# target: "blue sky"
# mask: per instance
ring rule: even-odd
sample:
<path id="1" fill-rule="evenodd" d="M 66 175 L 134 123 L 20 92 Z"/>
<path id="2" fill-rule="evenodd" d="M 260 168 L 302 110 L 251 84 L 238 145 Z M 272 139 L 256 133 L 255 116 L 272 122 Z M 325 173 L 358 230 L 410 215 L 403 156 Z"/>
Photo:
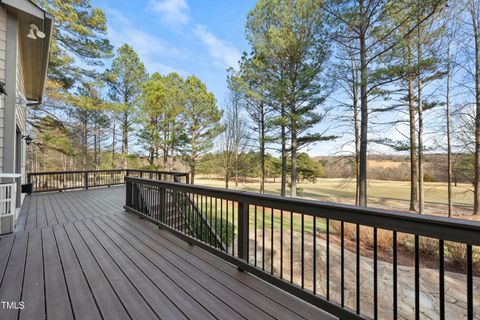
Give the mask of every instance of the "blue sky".
<path id="1" fill-rule="evenodd" d="M 245 38 L 245 25 L 248 12 L 255 6 L 256 0 L 105 0 L 92 0 L 93 5 L 100 8 L 106 13 L 109 39 L 116 48 L 127 42 L 139 55 L 149 73 L 158 72 L 164 74 L 174 71 L 185 77 L 194 74 L 206 83 L 208 90 L 215 94 L 219 107 L 223 107 L 227 92 L 226 79 L 226 68 L 235 67 L 242 52 L 250 50 Z M 338 114 L 332 113 L 327 120 L 317 126 L 314 130 L 329 135 L 337 135 L 341 137 L 337 140 L 318 143 L 310 146 L 306 151 L 312 155 L 333 155 L 340 151 L 352 152 L 351 136 L 345 135 L 345 129 L 337 119 Z M 370 137 L 374 138 L 378 129 L 380 135 L 404 140 L 406 126 L 381 126 L 375 130 L 370 129 Z M 369 150 L 378 153 L 393 153 L 392 149 L 372 144 Z M 392 116 L 398 119 L 398 115 L 390 114 L 379 122 L 393 121 Z M 337 104 L 333 100 L 328 104 Z"/>
<path id="2" fill-rule="evenodd" d="M 149 73 L 158 72 L 164 74 L 174 71 L 183 76 L 194 74 L 206 83 L 208 90 L 215 94 L 219 107 L 223 107 L 227 93 L 226 76 L 226 68 L 235 67 L 243 52 L 250 50 L 245 37 L 245 25 L 248 12 L 255 7 L 256 0 L 131 0 L 127 1 L 111 0 L 93 0 L 92 4 L 105 12 L 107 19 L 108 37 L 116 49 L 125 42 L 133 47 L 144 63 Z M 308 152 L 313 155 L 329 155 L 338 151 L 338 141 L 330 141 L 310 146 Z M 315 129 L 321 132 L 327 128 L 324 123 Z"/>
<path id="3" fill-rule="evenodd" d="M 139 0 L 135 1 L 101 0 L 94 0 L 93 5 L 102 9 L 106 13 L 109 37 L 112 43 L 116 48 L 125 43 L 130 44 L 136 51 L 146 66 L 149 73 L 157 71 L 163 74 L 174 71 L 184 76 L 195 74 L 207 84 L 208 89 L 214 93 L 221 106 L 227 91 L 226 86 L 226 68 L 235 66 L 243 51 L 247 50 L 248 46 L 244 36 L 246 17 L 249 11 L 255 4 L 255 0 L 229 1 L 207 0 Z"/>

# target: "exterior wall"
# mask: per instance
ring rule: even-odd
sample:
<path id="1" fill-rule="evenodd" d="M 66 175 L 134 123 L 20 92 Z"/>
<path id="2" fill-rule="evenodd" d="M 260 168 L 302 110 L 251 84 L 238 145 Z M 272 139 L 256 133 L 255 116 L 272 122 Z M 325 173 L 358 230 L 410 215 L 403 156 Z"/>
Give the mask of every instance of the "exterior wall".
<path id="1" fill-rule="evenodd" d="M 4 67 L 3 65 L 4 75 L 3 80 L 5 84 L 6 95 L 1 97 L 3 104 L 3 125 L 0 129 L 2 140 L 2 172 L 8 174 L 23 174 L 22 178 L 14 178 L 17 185 L 17 191 L 25 180 L 24 152 L 24 143 L 21 137 L 25 130 L 25 109 L 21 105 L 19 109 L 19 104 L 25 104 L 22 99 L 24 90 L 23 79 L 23 71 L 19 37 L 19 28 L 16 14 L 7 12 L 2 9 L 5 17 L 4 46 L 5 52 Z M 22 198 L 21 193 L 17 193 L 17 199 L 16 203 L 17 207 L 21 207 Z M 1 182 L 12 182 L 10 178 L 3 178 Z"/>
<path id="2" fill-rule="evenodd" d="M 5 9 L 0 7 L 0 81 L 6 82 L 6 74 L 5 70 L 6 66 L 6 32 L 7 18 L 7 14 Z M 4 160 L 4 136 L 5 114 L 5 97 L 2 95 L 0 95 L 0 172 L 3 172 Z"/>
<path id="3" fill-rule="evenodd" d="M 20 43 L 20 38 L 21 34 L 17 33 L 17 47 L 18 49 L 16 59 L 16 96 L 17 100 L 15 112 L 16 122 L 17 127 L 20 131 L 21 135 L 26 135 L 26 103 L 24 79 L 23 54 L 23 49 Z M 20 140 L 20 146 L 15 146 L 21 148 L 16 150 L 16 165 L 20 167 L 19 169 L 17 166 L 17 173 L 22 173 L 21 184 L 26 183 L 26 145 L 24 140 L 17 137 L 17 140 Z"/>

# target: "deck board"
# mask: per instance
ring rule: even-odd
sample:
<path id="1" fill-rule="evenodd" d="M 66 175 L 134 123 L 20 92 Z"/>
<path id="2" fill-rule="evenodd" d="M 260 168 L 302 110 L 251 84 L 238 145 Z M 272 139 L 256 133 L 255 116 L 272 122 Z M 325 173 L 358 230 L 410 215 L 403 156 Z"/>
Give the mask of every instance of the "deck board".
<path id="1" fill-rule="evenodd" d="M 15 302 L 17 303 L 21 301 L 22 286 L 24 277 L 25 262 L 28 242 L 29 233 L 20 233 L 22 234 L 15 235 L 15 237 L 12 249 L 4 275 L 0 287 L 0 301 Z M 0 309 L 1 320 L 17 319 L 19 309 L 13 308 L 6 310 Z"/>
<path id="2" fill-rule="evenodd" d="M 95 297 L 98 304 L 99 310 L 105 319 L 126 319 L 130 318 L 122 303 L 113 289 L 108 280 L 94 259 L 77 231 L 72 224 L 64 224 L 63 226 L 68 235 L 70 243 L 72 246 L 77 256 L 84 274 L 90 285 L 91 291 Z"/>
<path id="3" fill-rule="evenodd" d="M 69 297 L 69 293 L 65 279 L 62 265 L 58 251 L 56 240 L 55 240 L 52 228 L 45 228 L 41 230 L 42 235 L 43 255 L 45 282 L 45 294 L 47 318 L 52 319 L 74 319 Z"/>
<path id="4" fill-rule="evenodd" d="M 70 244 L 68 237 L 62 225 L 53 226 L 53 229 L 57 243 L 61 260 L 63 265 L 65 277 L 69 286 L 69 292 L 71 297 L 72 307 L 77 319 L 101 319 L 101 315 L 94 297 L 91 292 L 89 284 L 84 275 L 79 262 L 71 245 Z"/>
<path id="5" fill-rule="evenodd" d="M 207 319 L 214 318 L 208 309 L 206 309 L 193 297 L 188 294 L 187 288 L 183 288 L 177 285 L 165 271 L 165 270 L 152 262 L 152 259 L 147 256 L 142 255 L 141 249 L 137 250 L 132 244 L 133 243 L 127 241 L 118 234 L 114 233 L 107 225 L 97 221 L 89 221 L 90 224 L 94 224 L 104 232 L 107 237 L 117 245 L 119 250 L 124 254 L 142 271 L 158 289 L 161 293 L 162 298 L 165 297 L 173 301 L 176 306 L 186 316 L 190 318 L 198 317 L 202 319 Z"/>
<path id="6" fill-rule="evenodd" d="M 25 308 L 21 310 L 8 310 L 0 308 L 0 319 L 219 319 L 334 319 L 330 315 L 266 283 L 195 246 L 190 245 L 168 232 L 123 210 L 124 187 L 114 187 L 57 193 L 37 194 L 26 197 L 15 233 L 0 237 L 0 301 L 25 302 Z"/>
<path id="7" fill-rule="evenodd" d="M 42 240 L 41 229 L 30 231 L 29 236 L 28 247 L 23 285 L 22 294 L 22 300 L 31 301 L 32 307 L 24 310 L 24 312 L 20 312 L 20 319 L 45 319 L 45 307 L 44 284 L 44 269 L 42 247 Z"/>

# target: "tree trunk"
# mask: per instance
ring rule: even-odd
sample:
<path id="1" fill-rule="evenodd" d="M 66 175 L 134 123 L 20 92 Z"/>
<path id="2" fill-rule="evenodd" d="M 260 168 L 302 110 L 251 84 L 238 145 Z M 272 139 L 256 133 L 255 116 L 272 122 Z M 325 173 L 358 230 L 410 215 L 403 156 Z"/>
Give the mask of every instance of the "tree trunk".
<path id="1" fill-rule="evenodd" d="M 416 120 L 414 94 L 414 80 L 410 74 L 407 79 L 408 83 L 408 97 L 410 136 L 409 135 L 410 145 L 410 206 L 409 211 L 417 211 L 418 201 L 418 188 L 417 163 L 416 126 Z M 412 64 L 411 60 L 412 56 L 410 45 L 407 50 L 408 58 L 408 66 L 411 68 Z"/>
<path id="2" fill-rule="evenodd" d="M 281 134 L 281 196 L 285 197 L 286 195 L 286 186 L 287 166 L 287 161 L 286 140 L 286 135 L 285 114 L 285 110 L 283 105 L 282 104 L 282 109 L 281 114 L 282 112 Z"/>
<path id="3" fill-rule="evenodd" d="M 168 164 L 168 156 L 169 154 L 167 138 L 168 140 L 168 127 L 167 129 L 164 125 L 163 136 L 164 136 L 163 143 L 163 164 L 164 168 L 166 168 Z"/>
<path id="4" fill-rule="evenodd" d="M 359 116 L 358 103 L 358 69 L 354 63 L 354 59 L 355 58 L 351 57 L 352 75 L 352 98 L 353 116 L 354 134 L 355 152 L 354 156 L 355 166 L 355 187 L 356 185 L 355 194 L 355 204 L 359 206 L 359 166 L 360 140 L 360 132 L 358 114 Z"/>
<path id="5" fill-rule="evenodd" d="M 418 174 L 419 202 L 419 213 L 422 214 L 424 213 L 424 174 L 423 157 L 424 153 L 423 136 L 423 109 L 422 94 L 422 90 L 423 82 L 422 84 L 421 73 L 419 69 L 417 77 L 417 100 L 418 105 L 417 109 L 418 113 Z M 418 37 L 417 52 L 417 65 L 420 69 L 420 65 L 422 57 L 422 46 L 420 42 L 420 36 Z"/>
<path id="6" fill-rule="evenodd" d="M 235 172 L 235 188 L 238 189 L 238 182 L 239 184 L 238 177 L 238 162 L 239 160 L 238 149 L 235 153 L 235 166 L 234 164 Z"/>
<path id="7" fill-rule="evenodd" d="M 365 32 L 365 16 L 363 5 L 365 1 L 361 0 L 360 3 L 360 34 L 359 38 L 360 54 L 360 75 L 361 79 L 360 83 L 361 105 L 360 143 L 360 152 L 359 175 L 359 206 L 367 206 L 367 165 L 368 123 L 368 111 L 367 82 L 368 78 L 367 71 L 366 45 Z"/>
<path id="8" fill-rule="evenodd" d="M 193 163 L 192 164 L 190 167 L 190 184 L 194 184 L 195 182 L 196 165 L 197 164 Z"/>
<path id="9" fill-rule="evenodd" d="M 264 193 L 265 191 L 265 119 L 263 103 L 262 102 L 261 111 L 260 132 L 260 185 L 260 193 Z"/>
<path id="10" fill-rule="evenodd" d="M 297 135 L 296 122 L 294 118 L 292 116 L 291 121 L 291 161 L 291 182 L 290 180 L 291 186 L 291 197 L 296 197 L 297 193 Z M 296 107 L 292 106 L 292 115 L 295 115 L 295 108 Z"/>
<path id="11" fill-rule="evenodd" d="M 479 25 L 477 19 L 478 10 L 472 0 L 470 11 L 471 11 L 473 30 L 474 34 L 475 48 L 475 88 L 476 106 L 475 129 L 475 145 L 474 168 L 474 203 L 473 214 L 480 214 L 480 44 Z"/>
<path id="12" fill-rule="evenodd" d="M 149 155 L 149 164 L 152 165 L 154 164 L 155 152 L 155 140 L 156 132 L 155 128 L 156 124 L 156 120 L 155 117 L 151 117 L 150 122 L 150 135 L 149 140 L 150 138 Z"/>
<path id="13" fill-rule="evenodd" d="M 451 118 L 450 103 L 451 69 L 450 44 L 449 42 L 447 50 L 447 79 L 446 94 L 446 111 L 447 133 L 447 186 L 448 192 L 447 190 L 448 196 L 448 215 L 450 218 L 453 212 L 452 193 L 452 158 L 451 135 Z"/>
<path id="14" fill-rule="evenodd" d="M 85 110 L 83 113 L 82 111 L 83 119 L 83 134 L 82 141 L 82 168 L 83 170 L 87 170 L 87 162 L 88 142 L 88 130 L 87 125 L 88 127 L 88 121 L 87 116 Z"/>
<path id="15" fill-rule="evenodd" d="M 116 114 L 113 114 L 113 118 L 112 137 L 112 145 L 111 164 L 111 168 L 113 169 L 117 168 L 115 166 L 115 157 L 116 139 Z"/>
<path id="16" fill-rule="evenodd" d="M 94 169 L 97 170 L 98 170 L 98 155 L 97 151 L 98 143 L 98 129 L 95 127 L 98 125 L 95 125 L 94 134 L 94 158 L 93 163 L 94 161 Z"/>
<path id="17" fill-rule="evenodd" d="M 129 153 L 128 146 L 128 136 L 129 132 L 128 111 L 124 111 L 123 136 L 122 152 L 123 160 L 123 169 L 127 169 L 128 167 L 128 151 Z"/>

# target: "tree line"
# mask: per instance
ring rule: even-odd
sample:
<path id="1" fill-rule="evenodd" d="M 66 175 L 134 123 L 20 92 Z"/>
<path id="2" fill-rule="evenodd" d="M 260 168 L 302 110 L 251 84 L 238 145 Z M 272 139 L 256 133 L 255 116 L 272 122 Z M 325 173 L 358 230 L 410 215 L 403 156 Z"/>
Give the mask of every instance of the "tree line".
<path id="1" fill-rule="evenodd" d="M 272 175 L 272 162 L 280 181 L 282 196 L 297 196 L 297 182 L 304 177 L 305 151 L 321 141 L 337 140 L 340 153 L 352 159 L 351 169 L 356 182 L 356 204 L 367 206 L 368 154 L 377 144 L 410 155 L 410 210 L 424 213 L 425 153 L 433 150 L 445 152 L 448 188 L 449 213 L 452 212 L 452 174 L 460 169 L 471 179 L 474 195 L 474 213 L 480 213 L 480 42 L 479 1 L 413 0 L 386 1 L 382 0 L 259 0 L 247 16 L 245 35 L 249 46 L 236 67 L 229 69 L 227 83 L 230 93 L 221 107 L 202 81 L 195 76 L 183 77 L 175 73 L 150 75 L 134 50 L 126 43 L 115 52 L 107 39 L 105 14 L 85 0 L 81 2 L 69 0 L 60 5 L 52 0 L 42 4 L 56 17 L 46 101 L 44 105 L 31 110 L 30 120 L 36 139 L 32 150 L 47 150 L 61 156 L 64 166 L 87 168 L 126 167 L 135 160 L 131 154 L 142 154 L 150 166 L 172 167 L 178 162 L 186 164 L 194 177 L 198 167 L 207 168 L 212 163 L 223 172 L 226 187 L 250 169 L 258 173 L 260 182 L 259 191 L 264 193 L 266 178 Z M 40 163 L 38 152 L 30 152 L 31 163 Z M 113 58 L 111 66 L 100 72 L 98 66 Z M 83 68 L 74 63 L 76 58 L 95 68 Z M 398 134 L 387 136 L 381 130 L 396 128 Z M 316 161 L 309 164 L 320 177 Z M 456 154 L 462 154 L 460 163 L 454 162 Z M 75 19 L 65 12 L 76 12 Z"/>

